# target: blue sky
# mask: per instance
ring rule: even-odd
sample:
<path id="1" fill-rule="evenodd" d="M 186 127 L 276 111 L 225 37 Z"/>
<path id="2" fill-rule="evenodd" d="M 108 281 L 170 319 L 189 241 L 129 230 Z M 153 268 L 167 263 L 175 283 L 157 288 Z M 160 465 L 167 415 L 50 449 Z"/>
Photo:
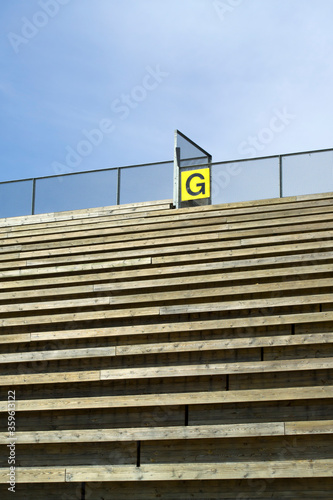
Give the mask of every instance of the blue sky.
<path id="1" fill-rule="evenodd" d="M 332 89 L 333 85 L 333 2 L 328 0 L 124 0 L 10 0 L 0 4 L 1 60 L 0 92 L 1 114 L 0 181 L 50 175 L 62 172 L 81 171 L 173 159 L 173 130 L 178 128 L 212 154 L 216 161 L 333 147 L 332 129 L 333 113 Z"/>

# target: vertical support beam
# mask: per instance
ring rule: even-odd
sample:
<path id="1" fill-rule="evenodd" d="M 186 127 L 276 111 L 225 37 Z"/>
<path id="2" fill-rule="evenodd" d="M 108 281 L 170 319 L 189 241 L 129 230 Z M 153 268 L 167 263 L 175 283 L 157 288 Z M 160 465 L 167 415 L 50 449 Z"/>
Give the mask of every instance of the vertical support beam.
<path id="1" fill-rule="evenodd" d="M 175 135 L 174 161 L 174 193 L 173 191 L 174 204 L 175 208 L 179 208 L 180 204 L 180 148 L 176 146 L 176 143 L 177 139 Z"/>
<path id="2" fill-rule="evenodd" d="M 116 204 L 119 205 L 120 205 L 120 198 L 121 180 L 121 168 L 118 168 L 117 171 L 117 183 L 116 200 Z"/>
<path id="3" fill-rule="evenodd" d="M 282 155 L 279 155 L 279 195 L 281 199 L 283 196 L 283 170 L 282 159 Z"/>
<path id="4" fill-rule="evenodd" d="M 36 190 L 36 178 L 33 179 L 32 190 L 32 201 L 31 214 L 34 215 L 35 213 L 35 208 Z"/>

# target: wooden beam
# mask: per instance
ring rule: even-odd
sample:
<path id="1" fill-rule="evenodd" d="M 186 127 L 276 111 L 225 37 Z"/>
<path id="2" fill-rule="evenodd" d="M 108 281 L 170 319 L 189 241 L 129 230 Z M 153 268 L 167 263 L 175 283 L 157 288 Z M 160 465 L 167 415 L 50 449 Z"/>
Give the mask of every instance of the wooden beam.
<path id="1" fill-rule="evenodd" d="M 148 427 L 105 429 L 81 429 L 71 430 L 16 432 L 17 444 L 50 443 L 113 442 L 123 441 L 170 440 L 221 438 L 244 437 L 271 436 L 284 436 L 284 422 L 264 422 L 262 423 L 231 424 L 217 425 L 158 427 Z M 0 433 L 0 444 L 8 444 L 8 433 Z M 312 429 L 316 430 L 316 422 L 312 422 Z M 317 427 L 321 433 L 325 429 Z M 326 424 L 325 432 L 326 434 L 328 426 Z"/>
<path id="2" fill-rule="evenodd" d="M 285 422 L 285 435 L 294 435 L 317 434 L 333 434 L 333 420 L 318 420 L 316 421 L 307 421 Z"/>
<path id="3" fill-rule="evenodd" d="M 64 383 L 93 382 L 100 381 L 100 371 L 98 370 L 91 371 L 85 370 L 86 371 L 68 372 L 37 373 L 31 374 L 1 375 L 0 382 L 0 386 L 14 387 L 18 385 L 31 385 Z"/>
<path id="4" fill-rule="evenodd" d="M 31 337 L 30 333 L 26 333 L 28 334 L 10 334 L 8 335 L 4 334 L 0 334 L 0 344 L 17 343 L 21 343 L 21 342 L 25 343 L 31 341 Z"/>
<path id="5" fill-rule="evenodd" d="M 129 267 L 133 267 L 151 265 L 152 260 L 149 256 L 144 258 L 134 259 L 128 259 L 85 264 L 61 266 L 45 267 L 41 267 L 36 269 L 30 268 L 25 268 L 17 270 L 4 271 L 0 272 L 0 278 L 7 278 L 44 275 L 61 273 L 66 274 L 68 273 L 83 272 L 91 270 L 99 271 L 97 270 Z M 23 262 L 21 267 L 25 267 L 25 263 Z"/>
<path id="6" fill-rule="evenodd" d="M 215 340 L 189 341 L 169 342 L 157 343 L 153 344 L 146 341 L 144 344 L 122 345 L 115 346 L 116 356 L 131 355 L 135 355 L 182 352 L 201 351 L 239 349 L 247 349 L 265 347 L 287 346 L 325 344 L 329 344 L 333 342 L 333 332 L 326 333 L 293 335 L 285 335 L 231 338 Z"/>
<path id="7" fill-rule="evenodd" d="M 94 408 L 126 408 L 166 406 L 175 405 L 197 405 L 229 403 L 303 400 L 328 399 L 333 397 L 333 386 L 317 386 L 313 387 L 298 387 L 271 389 L 226 391 L 196 392 L 161 394 L 148 394 L 117 396 L 85 397 L 77 398 L 36 399 L 28 400 L 20 400 L 16 402 L 16 412 L 29 411 L 60 410 L 74 410 Z M 8 411 L 7 402 L 0 402 L 0 412 L 5 413 Z"/>
<path id="8" fill-rule="evenodd" d="M 244 462 L 205 463 L 143 464 L 138 468 L 130 465 L 123 466 L 119 465 L 102 467 L 66 467 L 66 482 L 79 481 L 161 481 L 219 479 L 254 479 L 322 477 L 332 477 L 333 459 L 298 460 Z"/>
<path id="9" fill-rule="evenodd" d="M 52 360 L 75 359 L 79 359 L 101 357 L 111 357 L 115 356 L 115 347 L 111 347 L 89 348 L 69 349 L 41 351 L 27 352 L 19 352 L 4 354 L 0 354 L 0 364 L 6 363 L 5 364 L 25 362 L 48 361 Z M 30 342 L 30 336 L 28 333 L 29 340 Z M 1 342 L 1 335 L 0 340 Z"/>
<path id="10" fill-rule="evenodd" d="M 101 370 L 101 380 L 121 380 L 151 378 L 166 378 L 217 375 L 257 373 L 286 372 L 290 371 L 319 370 L 329 369 L 333 368 L 333 358 L 327 358 L 311 359 L 302 360 L 288 360 L 229 363 L 207 363 L 191 365 L 177 365 L 139 368 L 131 367 L 133 368 Z"/>
<path id="11" fill-rule="evenodd" d="M 158 333 L 186 332 L 207 330 L 214 330 L 242 328 L 268 326 L 286 325 L 291 324 L 320 323 L 333 321 L 333 311 L 326 311 L 328 312 L 265 316 L 229 319 L 197 321 L 190 321 L 171 323 L 154 324 L 113 327 L 92 328 L 84 330 L 80 329 L 74 330 L 61 330 L 54 332 L 31 332 L 31 341 L 39 341 L 74 338 L 74 339 L 94 337 L 94 338 L 101 337 L 142 335 L 146 335 Z"/>
<path id="12" fill-rule="evenodd" d="M 16 467 L 16 483 L 46 483 L 73 482 L 97 482 L 104 481 L 109 482 L 118 481 L 174 481 L 226 479 L 255 479 L 331 477 L 333 459 L 298 460 L 243 462 L 206 463 L 170 464 L 143 464 L 139 467 L 128 465 L 120 465 L 61 467 Z M 8 482 L 8 468 L 0 469 L 0 480 L 2 484 Z"/>
<path id="13" fill-rule="evenodd" d="M 299 295 L 287 297 L 277 297 L 265 299 L 264 298 L 258 299 L 240 300 L 220 302 L 215 302 L 195 304 L 187 304 L 172 306 L 160 307 L 160 315 L 169 315 L 186 314 L 202 312 L 224 311 L 231 310 L 239 310 L 269 308 L 288 306 L 301 305 L 328 303 L 333 303 L 333 294 L 319 294 L 315 295 Z"/>
<path id="14" fill-rule="evenodd" d="M 16 467 L 15 474 L 15 483 L 56 483 L 65 482 L 65 477 L 66 472 L 65 465 L 61 467 L 41 467 L 37 468 L 31 467 Z M 7 468 L 0 468 L 0 483 L 3 484 L 8 482 L 9 477 L 8 473 L 9 469 Z"/>
<path id="15" fill-rule="evenodd" d="M 171 378 L 209 376 L 235 374 L 289 372 L 298 371 L 321 370 L 327 370 L 333 368 L 333 358 L 327 358 L 311 359 L 301 360 L 289 360 L 229 363 L 209 363 L 190 365 L 179 365 L 138 368 L 115 369 L 107 370 L 55 372 L 46 373 L 6 375 L 2 375 L 0 379 L 0 386 L 32 385 L 47 384 L 89 382 L 103 380 L 128 380 L 133 379 L 138 380 L 156 378 Z"/>
<path id="16" fill-rule="evenodd" d="M 315 421 L 285 422 L 270 422 L 212 425 L 153 427 L 138 427 L 107 429 L 86 429 L 43 431 L 26 431 L 16 432 L 16 444 L 53 443 L 66 443 L 99 442 L 179 440 L 221 438 L 229 438 L 271 436 L 317 434 L 333 434 L 333 420 Z M 8 444 L 8 433 L 2 432 L 0 436 L 0 444 Z"/>

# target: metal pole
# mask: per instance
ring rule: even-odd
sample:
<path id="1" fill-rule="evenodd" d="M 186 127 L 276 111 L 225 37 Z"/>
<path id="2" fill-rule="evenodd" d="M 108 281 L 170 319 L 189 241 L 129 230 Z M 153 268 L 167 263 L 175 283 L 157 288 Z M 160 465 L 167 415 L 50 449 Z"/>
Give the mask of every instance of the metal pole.
<path id="1" fill-rule="evenodd" d="M 174 191 L 174 202 L 175 208 L 180 208 L 180 147 L 176 147 L 175 150 L 175 164 L 174 168 L 175 170 Z"/>
<path id="2" fill-rule="evenodd" d="M 121 179 L 121 170 L 119 167 L 117 170 L 117 185 L 116 200 L 116 204 L 119 205 L 120 205 L 120 197 Z"/>
<path id="3" fill-rule="evenodd" d="M 34 215 L 35 213 L 35 209 L 36 191 L 36 178 L 34 178 L 32 182 L 33 182 L 32 187 L 32 203 L 31 214 Z"/>
<path id="4" fill-rule="evenodd" d="M 180 149 L 177 145 L 178 130 L 175 130 L 174 135 L 174 176 L 173 197 L 173 201 L 175 208 L 179 208 L 179 176 L 180 156 Z"/>
<path id="5" fill-rule="evenodd" d="M 279 155 L 279 195 L 281 199 L 283 196 L 283 177 L 282 160 L 282 155 Z"/>

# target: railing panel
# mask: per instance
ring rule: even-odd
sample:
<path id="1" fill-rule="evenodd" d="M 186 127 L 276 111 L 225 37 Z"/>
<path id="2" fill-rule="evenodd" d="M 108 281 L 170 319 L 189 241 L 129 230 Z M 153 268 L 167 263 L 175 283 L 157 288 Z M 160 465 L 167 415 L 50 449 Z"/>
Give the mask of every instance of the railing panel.
<path id="1" fill-rule="evenodd" d="M 35 213 L 43 213 L 64 211 L 98 207 L 113 205 L 117 203 L 117 169 L 102 171 L 86 172 L 78 174 L 73 174 L 57 177 L 37 179 L 36 184 L 36 204 Z"/>
<path id="2" fill-rule="evenodd" d="M 282 159 L 283 186 L 283 196 L 289 196 L 311 194 L 327 192 L 333 191 L 333 151 L 317 152 L 283 156 Z"/>
<path id="3" fill-rule="evenodd" d="M 270 158 L 256 159 L 212 165 L 212 203 L 216 204 L 279 197 L 279 161 L 278 157 Z"/>
<path id="4" fill-rule="evenodd" d="M 4 183 L 0 183 L 0 218 L 28 215 L 31 214 L 32 208 L 33 184 L 33 180 L 25 180 L 23 181 L 19 181 Z"/>
<path id="5" fill-rule="evenodd" d="M 173 193 L 173 163 L 171 160 L 170 162 L 153 164 L 137 167 L 139 168 L 121 168 L 120 195 L 120 204 L 141 202 L 168 199 L 172 199 Z"/>

